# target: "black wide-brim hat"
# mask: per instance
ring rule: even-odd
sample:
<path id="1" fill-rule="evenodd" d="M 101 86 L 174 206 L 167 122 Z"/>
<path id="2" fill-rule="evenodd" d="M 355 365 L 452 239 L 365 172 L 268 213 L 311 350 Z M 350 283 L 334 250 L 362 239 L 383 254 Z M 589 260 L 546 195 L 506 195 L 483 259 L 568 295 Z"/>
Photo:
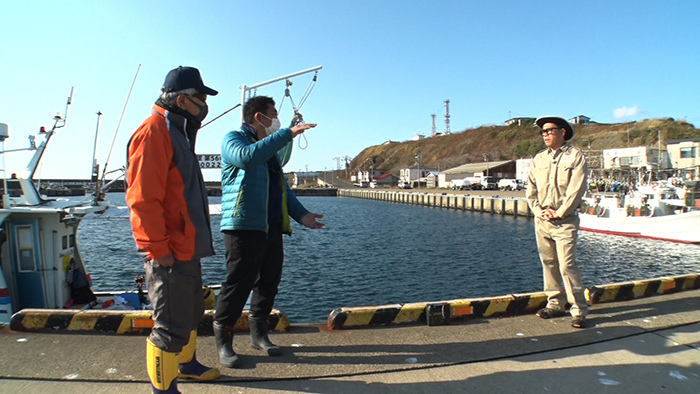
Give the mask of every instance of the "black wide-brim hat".
<path id="1" fill-rule="evenodd" d="M 573 128 L 570 123 L 563 118 L 555 116 L 543 116 L 538 118 L 537 118 L 535 122 L 538 127 L 542 128 L 547 123 L 553 123 L 560 127 L 564 128 L 566 131 L 565 136 L 565 140 L 567 141 L 574 137 L 574 133 Z"/>

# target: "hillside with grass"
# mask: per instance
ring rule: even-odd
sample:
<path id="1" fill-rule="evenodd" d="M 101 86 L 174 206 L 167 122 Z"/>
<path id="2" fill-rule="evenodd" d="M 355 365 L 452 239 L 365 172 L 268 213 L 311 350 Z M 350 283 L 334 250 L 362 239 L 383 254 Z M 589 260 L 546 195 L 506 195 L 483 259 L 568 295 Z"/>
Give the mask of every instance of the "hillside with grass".
<path id="1" fill-rule="evenodd" d="M 366 148 L 349 163 L 350 174 L 373 167 L 384 170 L 398 177 L 401 168 L 416 167 L 416 153 L 420 153 L 421 158 L 420 167 L 443 170 L 469 163 L 485 161 L 484 154 L 489 161 L 513 160 L 532 157 L 546 146 L 538 133 L 539 128 L 533 125 L 521 126 L 514 124 L 506 126 L 484 126 L 450 134 L 413 141 L 391 142 Z M 592 123 L 584 125 L 573 125 L 576 136 L 569 142 L 585 151 L 600 151 L 607 149 L 642 146 L 657 147 L 660 133 L 662 148 L 666 141 L 687 138 L 700 138 L 700 130 L 685 121 L 665 118 L 625 123 L 610 124 Z"/>

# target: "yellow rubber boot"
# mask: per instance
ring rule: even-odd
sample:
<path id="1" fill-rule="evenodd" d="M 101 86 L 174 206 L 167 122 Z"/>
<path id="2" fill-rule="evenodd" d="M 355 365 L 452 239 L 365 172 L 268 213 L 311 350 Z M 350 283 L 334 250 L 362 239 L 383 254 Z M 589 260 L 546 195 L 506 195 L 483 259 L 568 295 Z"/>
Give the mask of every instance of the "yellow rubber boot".
<path id="1" fill-rule="evenodd" d="M 196 330 L 193 330 L 190 335 L 189 342 L 182 350 L 179 356 L 179 369 L 178 378 L 189 378 L 201 381 L 208 381 L 216 379 L 221 375 L 217 368 L 213 368 L 207 367 L 198 362 L 196 358 L 196 351 L 197 335 Z"/>
<path id="2" fill-rule="evenodd" d="M 147 338 L 147 369 L 154 393 L 180 393 L 177 387 L 178 365 L 178 353 L 167 352 L 157 347 Z"/>

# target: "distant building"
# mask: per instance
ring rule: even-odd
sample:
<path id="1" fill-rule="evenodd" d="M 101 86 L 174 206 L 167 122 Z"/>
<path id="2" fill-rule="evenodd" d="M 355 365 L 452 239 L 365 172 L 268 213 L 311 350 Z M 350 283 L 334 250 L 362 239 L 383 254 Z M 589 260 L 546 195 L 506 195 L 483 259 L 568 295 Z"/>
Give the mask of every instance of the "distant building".
<path id="1" fill-rule="evenodd" d="M 412 140 L 415 141 L 426 138 L 425 137 L 425 135 L 417 133 L 413 134 Z"/>
<path id="2" fill-rule="evenodd" d="M 427 188 L 434 188 L 438 187 L 439 181 L 439 172 L 437 171 L 431 171 L 426 175 L 425 179 L 425 183 Z"/>
<path id="3" fill-rule="evenodd" d="M 358 172 L 356 179 L 357 182 L 369 182 L 378 178 L 386 173 L 386 171 L 378 169 L 374 169 L 370 170 L 362 170 Z"/>
<path id="4" fill-rule="evenodd" d="M 374 179 L 379 186 L 393 187 L 397 185 L 398 183 L 399 178 L 395 176 L 388 173 L 379 176 Z"/>
<path id="5" fill-rule="evenodd" d="M 635 170 L 644 169 L 647 171 L 660 171 L 672 168 L 668 153 L 665 149 L 641 146 L 637 147 L 610 149 L 603 150 L 603 169 L 608 170 Z"/>
<path id="6" fill-rule="evenodd" d="M 509 160 L 505 161 L 483 162 L 469 163 L 443 171 L 438 176 L 438 182 L 437 187 L 444 188 L 449 186 L 451 180 L 475 176 L 475 173 L 482 173 L 485 175 L 492 176 L 497 180 L 505 178 L 514 178 L 516 170 L 516 162 L 513 160 Z"/>
<path id="7" fill-rule="evenodd" d="M 589 124 L 591 119 L 589 117 L 582 115 L 578 115 L 580 116 L 577 116 L 568 120 L 569 123 L 574 124 Z"/>
<path id="8" fill-rule="evenodd" d="M 408 168 L 400 169 L 400 174 L 399 181 L 409 183 L 414 187 L 418 187 L 418 185 L 425 185 L 427 181 L 426 176 L 430 174 L 431 171 L 435 171 L 434 169 L 426 168 L 421 168 L 414 167 Z"/>
<path id="9" fill-rule="evenodd" d="M 317 185 L 318 181 L 319 173 L 315 172 L 295 172 L 293 175 L 293 182 L 292 187 L 298 187 L 306 185 Z"/>
<path id="10" fill-rule="evenodd" d="M 505 121 L 506 126 L 507 125 L 511 125 L 516 124 L 519 126 L 534 125 L 536 118 L 528 117 L 515 117 L 517 118 L 512 118 Z"/>
<path id="11" fill-rule="evenodd" d="M 697 180 L 700 176 L 700 138 L 688 138 L 690 139 L 676 140 L 672 140 L 666 141 L 668 154 L 673 165 L 673 168 L 677 170 L 681 176 L 685 176 L 692 175 L 693 179 Z"/>

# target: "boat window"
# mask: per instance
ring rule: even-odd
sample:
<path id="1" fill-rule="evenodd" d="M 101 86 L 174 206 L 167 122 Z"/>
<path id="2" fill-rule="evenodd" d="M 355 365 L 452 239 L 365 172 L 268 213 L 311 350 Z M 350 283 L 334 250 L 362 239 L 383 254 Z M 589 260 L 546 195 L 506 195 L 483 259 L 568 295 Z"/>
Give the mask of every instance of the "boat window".
<path id="1" fill-rule="evenodd" d="M 19 256 L 18 261 L 20 272 L 25 271 L 36 271 L 36 268 L 34 252 L 34 240 L 31 226 L 18 226 L 16 229 Z"/>
<path id="2" fill-rule="evenodd" d="M 62 238 L 62 249 L 64 250 L 68 249 L 68 239 L 66 235 L 65 234 Z"/>
<path id="3" fill-rule="evenodd" d="M 75 236 L 74 234 L 70 234 L 69 239 L 69 247 L 74 247 L 75 243 Z"/>

